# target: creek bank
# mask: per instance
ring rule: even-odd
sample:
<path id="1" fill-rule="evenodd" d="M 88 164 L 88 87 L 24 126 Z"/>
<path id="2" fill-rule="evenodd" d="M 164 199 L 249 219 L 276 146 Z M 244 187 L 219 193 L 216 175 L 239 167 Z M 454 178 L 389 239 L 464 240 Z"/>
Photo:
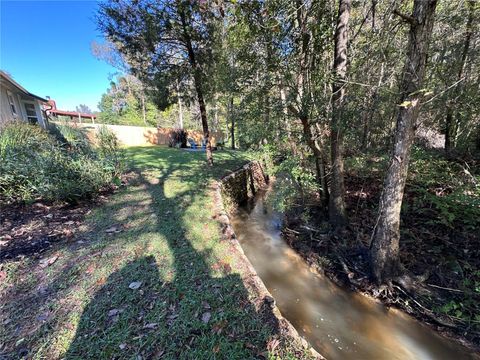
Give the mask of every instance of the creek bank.
<path id="1" fill-rule="evenodd" d="M 402 248 L 402 260 L 409 265 L 417 265 L 417 267 L 406 267 L 406 273 L 411 275 L 397 279 L 389 286 L 376 286 L 370 278 L 368 244 L 370 227 L 366 228 L 365 224 L 375 220 L 373 208 L 369 208 L 362 211 L 355 211 L 351 208 L 355 206 L 350 192 L 347 196 L 347 202 L 353 215 L 350 219 L 351 227 L 338 234 L 332 233 L 323 213 L 319 208 L 314 206 L 307 209 L 298 208 L 285 213 L 282 231 L 285 240 L 309 265 L 313 270 L 325 275 L 338 286 L 360 293 L 388 307 L 392 307 L 403 311 L 442 335 L 455 341 L 476 352 L 480 352 L 480 333 L 469 324 L 461 321 L 457 318 L 443 314 L 437 308 L 455 300 L 462 290 L 449 288 L 439 284 L 434 274 L 436 268 L 420 267 L 412 261 L 417 255 L 411 242 L 407 248 Z M 305 218 L 321 220 L 305 222 Z M 409 258 L 409 262 L 403 260 Z"/>
<path id="2" fill-rule="evenodd" d="M 259 162 L 254 161 L 245 165 L 241 168 L 224 177 L 218 182 L 214 182 L 212 187 L 216 212 L 215 218 L 220 222 L 224 242 L 228 241 L 231 247 L 231 253 L 238 260 L 236 264 L 245 285 L 255 297 L 256 307 L 269 318 L 264 319 L 269 323 L 277 328 L 281 341 L 294 344 L 294 348 L 304 348 L 304 353 L 296 354 L 303 359 L 307 353 L 307 358 L 318 359 L 326 359 L 312 348 L 308 343 L 297 331 L 290 322 L 283 317 L 272 296 L 246 256 L 237 238 L 229 219 L 229 215 L 233 214 L 238 206 L 244 204 L 255 195 L 257 191 L 268 187 L 269 179 Z M 268 308 L 270 311 L 262 311 L 262 308 Z"/>
<path id="3" fill-rule="evenodd" d="M 441 337 L 414 319 L 394 310 L 388 311 L 384 306 L 360 294 L 337 286 L 326 277 L 315 271 L 287 244 L 282 236 L 281 229 L 283 215 L 272 207 L 272 200 L 276 201 L 278 194 L 282 194 L 281 177 L 268 190 L 259 191 L 253 200 L 242 206 L 230 216 L 230 221 L 243 251 L 264 284 L 274 297 L 275 302 L 282 314 L 309 343 L 320 353 L 330 359 L 395 359 L 399 360 L 416 359 L 442 359 L 449 360 L 453 358 L 472 359 L 477 358 L 469 350 Z"/>

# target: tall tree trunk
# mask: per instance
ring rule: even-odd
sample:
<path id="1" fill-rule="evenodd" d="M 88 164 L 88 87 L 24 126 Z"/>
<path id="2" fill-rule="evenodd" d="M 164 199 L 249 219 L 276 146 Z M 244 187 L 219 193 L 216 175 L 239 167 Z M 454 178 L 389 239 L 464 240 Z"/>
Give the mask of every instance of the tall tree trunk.
<path id="1" fill-rule="evenodd" d="M 191 36 L 188 30 L 188 25 L 186 19 L 186 13 L 182 10 L 180 14 L 183 30 L 184 39 L 188 54 L 190 64 L 192 67 L 194 78 L 194 85 L 196 92 L 198 100 L 204 137 L 206 144 L 206 152 L 207 162 L 209 166 L 213 166 L 213 159 L 209 128 L 208 126 L 206 106 L 203 93 L 202 78 L 201 71 L 199 67 L 196 59 L 196 55 L 193 49 Z"/>
<path id="2" fill-rule="evenodd" d="M 373 233 L 370 249 L 372 272 L 377 283 L 384 283 L 400 273 L 399 251 L 400 229 L 400 214 L 408 168 L 411 147 L 414 137 L 415 123 L 418 117 L 420 102 L 422 96 L 421 92 L 425 71 L 429 40 L 431 35 L 434 21 L 434 16 L 437 0 L 415 0 L 412 16 L 398 14 L 410 23 L 409 39 L 407 57 L 404 68 L 400 91 L 400 104 L 398 113 L 392 154 L 384 183 L 383 191 L 380 199 L 378 220 Z"/>
<path id="3" fill-rule="evenodd" d="M 231 125 L 231 130 L 230 128 L 231 136 L 231 149 L 234 150 L 235 150 L 235 124 L 234 105 L 234 101 L 233 96 L 232 96 L 229 101 L 229 105 Z"/>
<path id="4" fill-rule="evenodd" d="M 213 105 L 214 117 L 212 127 L 214 132 L 215 131 L 218 129 L 218 95 L 215 91 L 215 93 L 213 97 Z"/>
<path id="5" fill-rule="evenodd" d="M 183 121 L 183 104 L 181 95 L 180 91 L 180 87 L 177 80 L 176 86 L 177 90 L 177 100 L 179 108 L 179 128 L 182 129 L 184 128 Z"/>
<path id="6" fill-rule="evenodd" d="M 444 149 L 447 156 L 450 156 L 453 145 L 454 134 L 453 117 L 453 104 L 451 104 L 449 100 L 447 104 L 447 105 L 445 121 L 445 136 Z"/>
<path id="7" fill-rule="evenodd" d="M 445 123 L 445 142 L 444 146 L 447 156 L 449 156 L 453 147 L 455 147 L 455 143 L 458 130 L 458 121 L 456 118 L 454 109 L 456 106 L 455 101 L 460 97 L 462 90 L 462 80 L 466 63 L 468 52 L 470 48 L 471 40 L 473 31 L 474 9 L 475 7 L 474 0 L 468 0 L 469 13 L 465 33 L 465 39 L 461 55 L 459 60 L 457 77 L 456 79 L 457 83 L 452 92 L 452 98 L 447 101 L 447 105 Z"/>
<path id="8" fill-rule="evenodd" d="M 328 207 L 329 199 L 329 194 L 328 189 L 326 172 L 325 167 L 325 162 L 317 157 L 315 159 L 316 171 L 317 181 L 320 185 L 320 189 L 319 189 L 322 206 L 325 209 L 329 208 Z"/>
<path id="9" fill-rule="evenodd" d="M 202 89 L 200 84 L 195 79 L 195 86 L 199 103 L 202 125 L 204 137 L 206 144 L 206 150 L 207 162 L 209 166 L 213 166 L 213 159 L 211 143 L 210 138 L 210 134 L 208 126 L 207 117 L 207 113 Z"/>
<path id="10" fill-rule="evenodd" d="M 348 33 L 348 28 L 351 0 L 340 0 L 335 37 L 335 48 L 333 70 L 333 74 L 335 78 L 333 85 L 332 107 L 331 130 L 331 148 L 332 178 L 329 202 L 329 218 L 332 225 L 337 229 L 346 225 L 347 221 L 345 201 L 344 197 L 345 193 L 344 178 L 344 162 L 343 155 L 344 151 L 343 136 L 343 131 L 345 119 L 345 96 L 347 57 Z"/>
<path id="11" fill-rule="evenodd" d="M 298 39 L 299 49 L 299 68 L 297 72 L 296 82 L 298 110 L 292 104 L 286 105 L 286 94 L 282 85 L 280 89 L 281 102 L 284 109 L 285 120 L 289 111 L 302 123 L 304 139 L 309 148 L 311 149 L 315 158 L 316 174 L 323 206 L 328 205 L 328 191 L 326 179 L 325 165 L 325 161 L 323 152 L 315 132 L 315 126 L 310 120 L 309 116 L 311 103 L 311 93 L 309 89 L 309 67 L 311 66 L 309 60 L 312 35 L 308 28 L 308 12 L 303 5 L 301 1 L 296 1 L 297 14 L 295 25 L 300 34 Z M 288 137 L 290 131 L 287 125 Z M 294 146 L 290 147 L 294 150 Z M 318 124 L 316 129 L 318 130 Z"/>

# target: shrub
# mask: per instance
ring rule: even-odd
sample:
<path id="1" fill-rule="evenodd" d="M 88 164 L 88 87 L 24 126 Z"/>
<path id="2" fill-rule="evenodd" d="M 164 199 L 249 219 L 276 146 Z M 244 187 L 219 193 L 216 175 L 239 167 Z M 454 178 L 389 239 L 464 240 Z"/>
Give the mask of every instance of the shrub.
<path id="1" fill-rule="evenodd" d="M 101 125 L 98 130 L 96 134 L 97 149 L 100 156 L 106 163 L 110 168 L 114 176 L 118 177 L 124 169 L 124 158 L 122 153 L 119 148 L 119 143 L 117 138 L 115 134 L 106 126 Z"/>
<path id="2" fill-rule="evenodd" d="M 72 149 L 78 150 L 87 153 L 92 151 L 91 145 L 85 132 L 83 129 L 67 125 L 57 125 L 59 132 L 64 140 L 65 145 L 69 146 Z"/>
<path id="3" fill-rule="evenodd" d="M 187 146 L 187 133 L 185 130 L 181 129 L 175 129 L 170 132 L 169 139 L 169 147 L 177 147 L 186 148 Z"/>
<path id="4" fill-rule="evenodd" d="M 97 145 L 100 153 L 104 156 L 107 156 L 117 151 L 119 147 L 119 143 L 117 137 L 107 126 L 103 125 L 98 128 L 96 136 Z"/>
<path id="5" fill-rule="evenodd" d="M 35 150 L 51 145 L 53 140 L 48 133 L 38 126 L 28 124 L 21 122 L 12 122 L 0 128 L 0 156 L 4 156 L 8 152 L 23 147 Z"/>
<path id="6" fill-rule="evenodd" d="M 73 202 L 83 198 L 92 197 L 100 190 L 111 185 L 116 176 L 110 165 L 87 144 L 90 150 L 85 152 L 85 147 L 78 142 L 73 146 L 68 143 L 68 149 L 52 135 L 39 127 L 21 123 L 11 123 L 2 128 L 0 134 L 0 201 L 5 202 L 29 202 L 37 200 L 55 201 L 59 200 Z"/>

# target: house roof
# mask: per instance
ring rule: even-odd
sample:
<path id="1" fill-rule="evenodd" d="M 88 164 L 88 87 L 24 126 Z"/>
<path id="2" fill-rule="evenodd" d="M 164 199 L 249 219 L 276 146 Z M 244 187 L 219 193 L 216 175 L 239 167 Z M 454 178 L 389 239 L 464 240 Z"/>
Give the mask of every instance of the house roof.
<path id="1" fill-rule="evenodd" d="M 90 114 L 75 112 L 71 111 L 67 111 L 55 109 L 52 109 L 48 110 L 47 108 L 47 111 L 51 114 L 53 114 L 65 116 L 71 116 L 84 118 L 91 119 L 95 119 L 98 117 L 94 114 Z"/>
<path id="2" fill-rule="evenodd" d="M 48 100 L 39 96 L 36 95 L 30 92 L 23 87 L 14 80 L 8 74 L 1 70 L 0 71 L 0 79 L 6 81 L 15 87 L 23 93 L 28 96 L 30 96 L 39 100 L 46 103 Z"/>

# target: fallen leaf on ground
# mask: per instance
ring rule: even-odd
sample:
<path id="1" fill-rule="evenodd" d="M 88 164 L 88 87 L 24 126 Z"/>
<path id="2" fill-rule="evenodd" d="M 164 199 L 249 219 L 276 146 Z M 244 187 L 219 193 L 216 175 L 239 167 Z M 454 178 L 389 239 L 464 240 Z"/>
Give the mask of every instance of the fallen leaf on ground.
<path id="1" fill-rule="evenodd" d="M 120 343 L 119 348 L 122 350 L 126 349 L 127 345 L 125 344 L 121 344 Z"/>
<path id="2" fill-rule="evenodd" d="M 211 307 L 208 302 L 204 301 L 202 301 L 202 306 L 203 308 L 209 310 L 207 309 L 211 309 Z"/>
<path id="3" fill-rule="evenodd" d="M 73 231 L 70 229 L 63 229 L 63 234 L 67 237 L 71 237 L 73 235 Z"/>
<path id="4" fill-rule="evenodd" d="M 54 256 L 50 258 L 47 258 L 40 260 L 40 265 L 42 268 L 46 268 L 48 266 L 52 265 L 58 258 L 58 256 Z"/>
<path id="5" fill-rule="evenodd" d="M 213 333 L 218 335 L 221 334 L 224 328 L 227 324 L 227 321 L 225 320 L 218 322 L 213 325 L 212 330 Z"/>
<path id="6" fill-rule="evenodd" d="M 111 317 L 119 314 L 124 311 L 120 309 L 113 309 L 108 312 L 108 316 Z"/>
<path id="7" fill-rule="evenodd" d="M 138 281 L 134 282 L 133 282 L 129 284 L 129 288 L 133 290 L 139 289 L 142 284 L 142 282 Z"/>
<path id="8" fill-rule="evenodd" d="M 144 329 L 155 329 L 158 325 L 158 323 L 148 323 L 150 324 L 146 324 L 144 327 Z"/>
<path id="9" fill-rule="evenodd" d="M 267 346 L 267 350 L 268 348 L 269 352 L 273 353 L 278 346 L 279 346 L 280 342 L 278 339 L 275 338 L 268 341 Z"/>
<path id="10" fill-rule="evenodd" d="M 15 344 L 16 347 L 20 346 L 25 340 L 25 338 L 22 338 L 18 340 L 17 341 Z"/>
<path id="11" fill-rule="evenodd" d="M 37 320 L 43 322 L 44 322 L 49 319 L 50 312 L 47 311 L 47 312 L 40 314 L 36 317 Z"/>
<path id="12" fill-rule="evenodd" d="M 113 226 L 109 228 L 104 231 L 109 234 L 115 233 L 118 233 L 122 231 L 122 229 L 121 229 L 117 226 Z"/>
<path id="13" fill-rule="evenodd" d="M 211 317 L 211 313 L 210 312 L 206 312 L 202 314 L 202 322 L 207 323 L 208 323 Z"/>
<path id="14" fill-rule="evenodd" d="M 90 264 L 85 271 L 88 274 L 92 274 L 95 270 L 96 266 L 95 268 L 95 264 Z"/>

